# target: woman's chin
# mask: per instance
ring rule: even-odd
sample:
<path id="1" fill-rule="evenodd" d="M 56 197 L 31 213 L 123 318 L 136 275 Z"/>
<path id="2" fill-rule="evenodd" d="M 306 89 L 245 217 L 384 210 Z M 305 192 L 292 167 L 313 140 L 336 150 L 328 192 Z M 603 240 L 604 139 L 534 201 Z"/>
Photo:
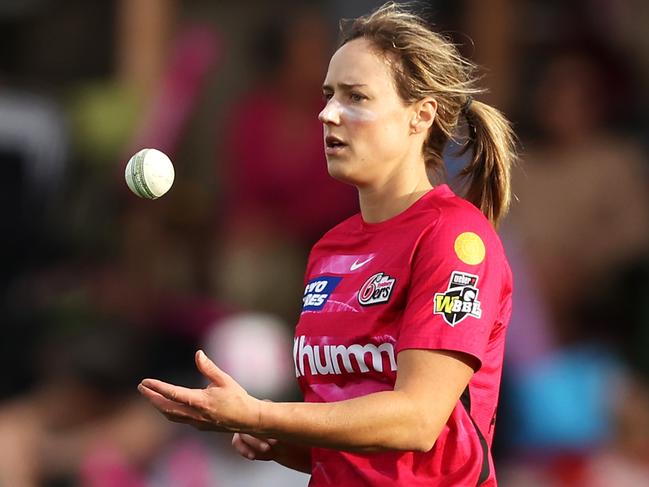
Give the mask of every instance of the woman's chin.
<path id="1" fill-rule="evenodd" d="M 349 163 L 344 163 L 341 161 L 331 160 L 327 160 L 327 169 L 330 176 L 334 179 L 340 182 L 352 185 L 358 184 L 358 177 L 354 175 Z"/>

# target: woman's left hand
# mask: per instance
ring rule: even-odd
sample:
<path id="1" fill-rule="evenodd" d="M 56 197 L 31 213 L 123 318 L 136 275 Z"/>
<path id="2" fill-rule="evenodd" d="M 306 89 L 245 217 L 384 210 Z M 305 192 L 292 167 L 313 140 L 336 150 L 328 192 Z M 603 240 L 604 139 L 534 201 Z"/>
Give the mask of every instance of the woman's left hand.
<path id="1" fill-rule="evenodd" d="M 198 429 L 225 432 L 236 432 L 240 431 L 255 432 L 259 424 L 260 401 L 250 395 L 233 379 L 214 364 L 202 351 L 198 351 L 195 356 L 196 367 L 211 383 L 205 389 L 191 389 L 174 385 L 154 379 L 145 379 L 138 385 L 138 390 L 170 421 L 189 424 Z"/>

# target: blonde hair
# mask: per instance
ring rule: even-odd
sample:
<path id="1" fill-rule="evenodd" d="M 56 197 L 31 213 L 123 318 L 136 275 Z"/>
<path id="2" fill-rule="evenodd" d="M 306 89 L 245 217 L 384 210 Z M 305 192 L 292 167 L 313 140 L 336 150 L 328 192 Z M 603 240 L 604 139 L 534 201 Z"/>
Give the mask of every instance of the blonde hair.
<path id="1" fill-rule="evenodd" d="M 424 159 L 428 167 L 437 172 L 444 172 L 443 152 L 448 141 L 458 134 L 462 115 L 466 120 L 469 143 L 461 153 L 472 149 L 472 158 L 461 173 L 465 186 L 465 197 L 482 211 L 495 227 L 508 211 L 510 200 L 510 167 L 516 158 L 515 147 L 515 138 L 510 124 L 500 111 L 484 103 L 473 100 L 473 96 L 485 92 L 477 85 L 476 66 L 460 54 L 456 46 L 449 40 L 431 30 L 423 19 L 393 2 L 388 2 L 370 14 L 354 19 L 341 21 L 341 46 L 354 39 L 363 38 L 369 40 L 379 53 L 387 58 L 391 63 L 398 94 L 407 103 L 413 103 L 428 96 L 435 98 L 438 104 L 437 113 L 423 148 Z"/>

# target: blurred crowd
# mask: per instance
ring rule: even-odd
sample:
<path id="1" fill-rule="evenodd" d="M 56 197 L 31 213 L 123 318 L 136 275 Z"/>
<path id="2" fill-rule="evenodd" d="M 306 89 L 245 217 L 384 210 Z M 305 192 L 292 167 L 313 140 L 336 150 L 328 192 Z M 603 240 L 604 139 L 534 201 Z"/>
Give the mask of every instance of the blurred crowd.
<path id="1" fill-rule="evenodd" d="M 100 2 L 35 0 L 0 2 L 0 152 L 1 272 L 0 486 L 305 486 L 309 477 L 263 462 L 249 462 L 234 455 L 227 437 L 168 423 L 138 397 L 135 385 L 146 375 L 195 386 L 203 383 L 193 366 L 193 352 L 200 347 L 254 395 L 272 400 L 299 400 L 293 377 L 291 333 L 301 306 L 302 275 L 310 246 L 334 224 L 357 211 L 356 191 L 327 177 L 318 112 L 322 105 L 321 84 L 336 41 L 338 19 L 365 13 L 383 2 L 331 0 L 309 2 L 122 0 Z M 520 159 L 514 171 L 512 212 L 500 229 L 514 271 L 515 291 L 494 452 L 502 487 L 625 486 L 649 485 L 649 219 L 649 96 L 648 4 L 640 0 L 464 0 L 420 2 L 428 19 L 484 69 L 485 100 L 503 110 L 514 123 L 520 142 Z M 144 146 L 163 150 L 174 160 L 177 180 L 169 193 L 157 201 L 141 200 L 128 191 L 122 175 L 129 156 Z M 448 181 L 461 192 L 455 177 L 463 161 L 448 150 Z"/>

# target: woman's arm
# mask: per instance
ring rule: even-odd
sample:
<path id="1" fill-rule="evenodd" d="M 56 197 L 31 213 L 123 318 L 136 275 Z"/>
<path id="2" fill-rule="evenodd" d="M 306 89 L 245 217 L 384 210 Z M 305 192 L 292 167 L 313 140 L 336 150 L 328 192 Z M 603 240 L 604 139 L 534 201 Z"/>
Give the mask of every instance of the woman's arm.
<path id="1" fill-rule="evenodd" d="M 473 374 L 467 355 L 454 352 L 422 350 L 405 350 L 398 354 L 398 375 L 394 390 L 381 392 L 333 403 L 288 403 L 264 404 L 261 409 L 258 431 L 263 434 L 329 448 L 366 451 L 381 450 L 409 450 L 426 451 L 430 450 Z"/>
<path id="2" fill-rule="evenodd" d="M 398 374 L 394 390 L 374 393 L 356 398 L 332 403 L 271 403 L 252 398 L 229 376 L 223 372 L 200 351 L 196 355 L 197 368 L 212 382 L 206 389 L 189 389 L 146 378 L 139 386 L 140 390 L 169 420 L 191 424 L 200 429 L 241 432 L 312 446 L 357 451 L 402 450 L 427 451 L 431 449 L 477 366 L 477 359 L 459 352 L 424 350 L 403 350 L 397 356 Z"/>

